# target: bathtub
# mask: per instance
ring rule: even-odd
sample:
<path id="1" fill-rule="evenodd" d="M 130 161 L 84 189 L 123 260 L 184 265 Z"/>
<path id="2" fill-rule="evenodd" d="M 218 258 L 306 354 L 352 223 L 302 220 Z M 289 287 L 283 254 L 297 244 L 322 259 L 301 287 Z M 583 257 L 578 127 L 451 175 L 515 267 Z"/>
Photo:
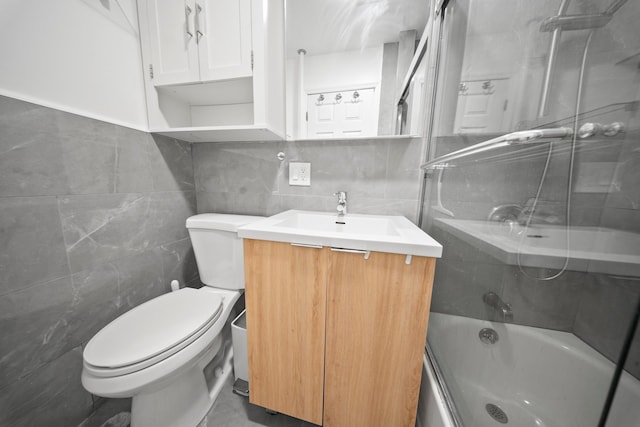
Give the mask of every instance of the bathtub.
<path id="1" fill-rule="evenodd" d="M 571 333 L 485 321 L 432 312 L 429 323 L 428 341 L 436 359 L 446 361 L 435 366 L 444 373 L 448 391 L 466 427 L 495 427 L 501 425 L 488 413 L 487 404 L 496 406 L 489 408 L 498 419 L 505 415 L 509 425 L 520 427 L 584 427 L 597 426 L 615 368 L 614 364 Z M 417 422 L 417 427 L 455 427 L 454 418 L 447 408 L 447 400 L 438 382 L 429 358 L 425 356 Z M 640 427 L 640 381 L 623 371 L 606 427 Z M 495 344 L 486 344 L 480 341 L 478 334 L 482 328 L 493 328 L 499 337 Z"/>

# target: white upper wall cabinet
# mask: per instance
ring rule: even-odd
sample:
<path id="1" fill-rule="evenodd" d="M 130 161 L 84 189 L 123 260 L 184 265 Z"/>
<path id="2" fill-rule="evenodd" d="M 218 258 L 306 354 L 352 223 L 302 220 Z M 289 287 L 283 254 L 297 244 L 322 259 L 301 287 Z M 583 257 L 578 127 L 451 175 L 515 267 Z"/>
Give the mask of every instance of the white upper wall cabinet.
<path id="1" fill-rule="evenodd" d="M 251 76 L 252 72 L 251 63 L 251 7 L 250 0 L 229 1 L 211 0 L 191 0 L 181 1 L 159 0 L 150 0 L 141 4 L 146 10 L 141 11 L 148 21 L 150 35 L 149 42 L 154 85 L 158 86 L 211 81 Z"/>
<path id="2" fill-rule="evenodd" d="M 225 0 L 202 0 L 202 8 L 196 1 L 196 36 L 199 47 L 200 79 L 204 81 L 217 80 L 252 76 L 251 58 L 252 54 L 251 31 L 251 7 L 250 0 L 229 1 Z"/>
<path id="3" fill-rule="evenodd" d="M 196 142 L 274 140 L 284 139 L 285 123 L 284 0 L 138 0 L 140 20 L 140 36 L 150 132 Z"/>

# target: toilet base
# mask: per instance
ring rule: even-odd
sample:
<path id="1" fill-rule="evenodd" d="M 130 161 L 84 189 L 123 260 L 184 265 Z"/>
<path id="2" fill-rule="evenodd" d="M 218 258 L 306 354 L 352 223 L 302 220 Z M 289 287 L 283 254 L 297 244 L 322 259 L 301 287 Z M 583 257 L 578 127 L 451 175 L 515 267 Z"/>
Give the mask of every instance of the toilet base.
<path id="1" fill-rule="evenodd" d="M 199 364 L 191 368 L 165 387 L 156 391 L 132 396 L 131 427 L 196 427 L 208 413 L 219 394 L 224 384 L 232 373 L 232 362 L 233 350 L 229 348 L 219 369 L 218 368 L 212 385 L 208 385 L 203 371 L 205 367 Z"/>

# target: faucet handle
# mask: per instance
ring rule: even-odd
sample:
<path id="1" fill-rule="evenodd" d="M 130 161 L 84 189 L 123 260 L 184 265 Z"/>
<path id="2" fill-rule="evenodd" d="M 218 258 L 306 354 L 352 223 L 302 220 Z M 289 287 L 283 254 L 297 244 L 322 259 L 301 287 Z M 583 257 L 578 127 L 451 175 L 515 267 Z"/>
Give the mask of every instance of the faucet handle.
<path id="1" fill-rule="evenodd" d="M 338 201 L 339 203 L 343 203 L 346 202 L 347 196 L 347 192 L 345 191 L 338 191 L 333 194 L 334 196 L 338 196 Z"/>

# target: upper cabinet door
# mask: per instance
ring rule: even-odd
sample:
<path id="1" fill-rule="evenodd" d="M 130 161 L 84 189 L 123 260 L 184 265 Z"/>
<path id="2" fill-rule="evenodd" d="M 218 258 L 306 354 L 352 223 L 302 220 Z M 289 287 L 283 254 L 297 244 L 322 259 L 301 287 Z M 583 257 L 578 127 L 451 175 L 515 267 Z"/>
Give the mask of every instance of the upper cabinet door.
<path id="1" fill-rule="evenodd" d="M 140 2 L 142 8 L 147 10 L 141 11 L 141 17 L 147 17 L 150 36 L 148 41 L 151 54 L 152 82 L 157 86 L 199 81 L 198 56 L 194 20 L 196 9 L 195 0 L 178 1 L 172 0 L 148 0 Z"/>
<path id="2" fill-rule="evenodd" d="M 200 80 L 204 82 L 209 81 L 252 76 L 251 53 L 252 49 L 251 34 L 251 0 L 196 0 L 196 26 L 199 48 Z"/>

